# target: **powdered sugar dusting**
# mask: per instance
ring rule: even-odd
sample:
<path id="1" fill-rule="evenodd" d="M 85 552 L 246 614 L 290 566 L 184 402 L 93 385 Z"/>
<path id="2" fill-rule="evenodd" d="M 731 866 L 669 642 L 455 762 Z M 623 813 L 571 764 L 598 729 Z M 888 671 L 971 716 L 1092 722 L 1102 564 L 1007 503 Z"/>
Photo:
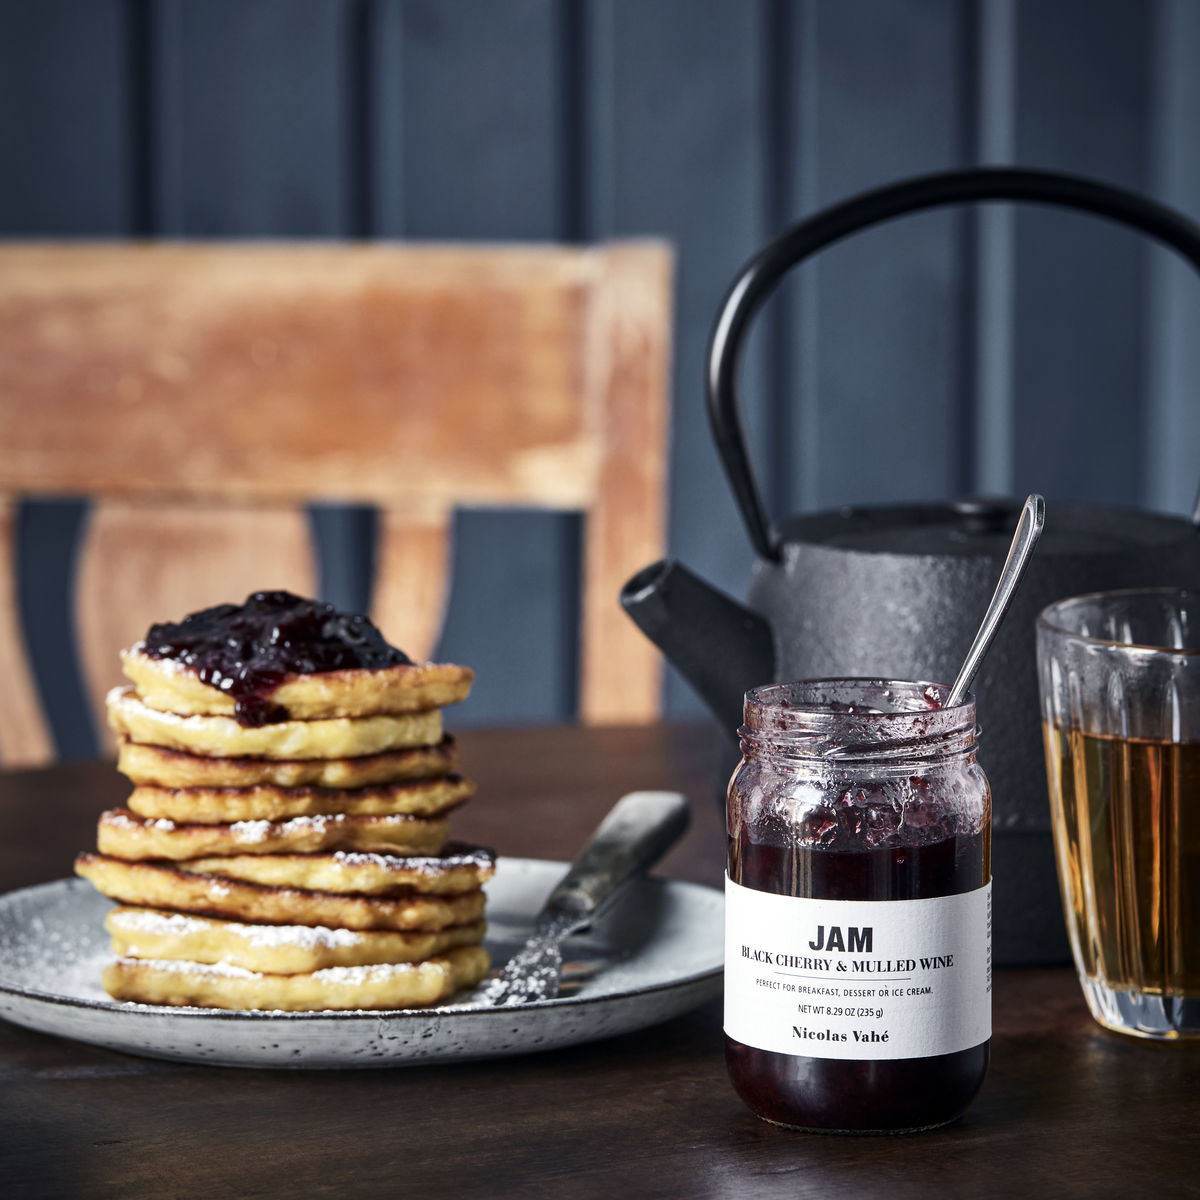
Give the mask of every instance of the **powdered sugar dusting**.
<path id="1" fill-rule="evenodd" d="M 256 947 L 265 948 L 289 946 L 310 949 L 355 946 L 363 940 L 357 931 L 320 926 L 261 925 L 210 920 L 154 910 L 126 910 L 112 914 L 112 924 L 127 932 L 140 932 L 171 936 L 180 936 L 212 929 L 219 930 Z"/>
<path id="2" fill-rule="evenodd" d="M 117 965 L 133 968 L 145 968 L 177 974 L 207 977 L 219 977 L 249 979 L 263 978 L 261 973 L 224 963 L 206 964 L 180 960 L 147 959 L 126 957 L 118 957 L 116 961 Z"/>
<path id="3" fill-rule="evenodd" d="M 312 981 L 335 985 L 350 986 L 382 982 L 400 977 L 421 973 L 428 964 L 401 963 L 397 964 L 377 964 L 348 967 L 333 967 L 320 969 L 311 973 Z M 215 978 L 262 979 L 268 974 L 222 963 L 208 964 L 189 961 L 118 957 L 115 962 L 120 966 L 155 970 L 178 975 Z M 441 964 L 434 960 L 428 960 L 440 968 Z"/>
<path id="4" fill-rule="evenodd" d="M 280 834 L 284 836 L 311 831 L 321 833 L 331 826 L 337 826 L 346 823 L 346 814 L 315 814 L 292 818 L 278 824 L 277 828 Z"/>
<path id="5" fill-rule="evenodd" d="M 101 821 L 105 825 L 126 830 L 139 830 L 152 829 L 171 832 L 176 829 L 176 822 L 165 818 L 149 819 L 142 819 L 124 810 L 111 810 L 102 814 Z"/>
<path id="6" fill-rule="evenodd" d="M 432 860 L 370 852 L 354 851 L 335 851 L 332 856 L 336 860 L 347 865 L 372 865 L 390 870 L 423 869 Z"/>
<path id="7" fill-rule="evenodd" d="M 169 658 L 153 659 L 154 668 L 161 673 L 172 675 L 187 675 L 198 679 L 197 673 L 190 667 L 174 659 Z M 145 640 L 140 640 L 131 646 L 127 652 L 131 656 L 140 656 L 147 659 L 151 657 L 145 653 Z"/>
<path id="8" fill-rule="evenodd" d="M 247 820 L 234 822 L 230 826 L 230 832 L 235 841 L 246 843 L 254 843 L 266 840 L 272 829 L 272 822 L 268 820 Z"/>
<path id="9" fill-rule="evenodd" d="M 312 973 L 313 980 L 336 985 L 355 985 L 380 982 L 407 975 L 417 974 L 425 964 L 403 963 L 405 964 L 376 964 L 347 967 L 333 967 L 320 969 Z"/>
<path id="10" fill-rule="evenodd" d="M 355 946 L 364 940 L 356 931 L 319 926 L 289 926 L 237 925 L 233 929 L 249 943 L 258 947 L 296 946 L 308 949 Z"/>
<path id="11" fill-rule="evenodd" d="M 316 814 L 296 817 L 278 823 L 268 820 L 246 820 L 232 823 L 230 828 L 233 839 L 245 843 L 265 841 L 269 838 L 289 838 L 313 833 L 322 834 L 328 827 L 345 823 L 345 814 L 330 815 Z"/>
<path id="12" fill-rule="evenodd" d="M 110 956 L 107 937 L 99 920 L 83 924 L 71 923 L 70 892 L 65 892 L 44 905 L 44 914 L 20 912 L 20 894 L 4 898 L 18 902 L 17 921 L 9 911 L 7 923 L 0 923 L 0 958 L 9 972 L 15 968 L 24 974 L 36 988 L 43 988 L 50 981 L 48 990 L 54 993 L 83 996 L 92 999 L 106 998 L 100 983 L 101 969 Z"/>
<path id="13" fill-rule="evenodd" d="M 494 852 L 482 847 L 473 847 L 455 843 L 442 854 L 437 856 L 399 855 L 357 851 L 335 851 L 330 857 L 347 865 L 372 865 L 388 870 L 435 875 L 456 867 L 475 867 L 483 869 L 491 866 L 494 861 Z"/>
<path id="14" fill-rule="evenodd" d="M 112 914 L 109 919 L 112 925 L 128 932 L 144 932 L 167 935 L 178 936 L 202 930 L 208 923 L 200 919 L 176 913 L 163 913 L 156 910 L 121 910 Z"/>

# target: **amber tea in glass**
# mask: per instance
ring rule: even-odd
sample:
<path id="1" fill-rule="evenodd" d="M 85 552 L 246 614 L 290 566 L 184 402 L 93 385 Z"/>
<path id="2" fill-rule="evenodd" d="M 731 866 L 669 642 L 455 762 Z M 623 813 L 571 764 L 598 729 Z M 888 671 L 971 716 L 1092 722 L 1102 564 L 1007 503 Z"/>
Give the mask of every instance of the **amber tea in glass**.
<path id="1" fill-rule="evenodd" d="M 1200 1037 L 1200 596 L 1173 588 L 1082 596 L 1053 605 L 1038 617 L 1038 654 L 1047 765 L 1059 878 L 1072 950 L 1088 1004 L 1097 1021 L 1119 1032 L 1162 1039 Z"/>

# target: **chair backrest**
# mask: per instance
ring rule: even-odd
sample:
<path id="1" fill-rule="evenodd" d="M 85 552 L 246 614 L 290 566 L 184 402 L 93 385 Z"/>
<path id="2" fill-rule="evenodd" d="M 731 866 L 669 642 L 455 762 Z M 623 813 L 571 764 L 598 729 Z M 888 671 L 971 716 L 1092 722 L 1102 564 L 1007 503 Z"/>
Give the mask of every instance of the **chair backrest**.
<path id="1" fill-rule="evenodd" d="M 591 723 L 650 720 L 659 711 L 659 656 L 621 614 L 617 597 L 625 577 L 663 552 L 672 258 L 666 245 L 646 241 L 587 248 L 289 244 L 10 244 L 0 248 L 0 726 L 0 754 L 7 765 L 48 760 L 51 745 L 23 650 L 12 584 L 14 501 L 28 495 L 87 495 L 93 500 L 77 572 L 75 611 L 84 676 L 97 712 L 121 648 L 151 623 L 267 586 L 312 593 L 315 575 L 303 505 L 314 500 L 371 503 L 381 510 L 372 616 L 413 657 L 431 654 L 445 604 L 449 520 L 456 505 L 535 506 L 584 512 L 580 715 Z"/>

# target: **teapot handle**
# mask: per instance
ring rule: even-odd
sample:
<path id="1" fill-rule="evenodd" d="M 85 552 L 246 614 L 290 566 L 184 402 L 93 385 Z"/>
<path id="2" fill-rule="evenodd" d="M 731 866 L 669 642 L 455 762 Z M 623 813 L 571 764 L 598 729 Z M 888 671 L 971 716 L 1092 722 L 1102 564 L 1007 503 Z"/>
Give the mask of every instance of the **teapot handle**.
<path id="1" fill-rule="evenodd" d="M 780 561 L 780 541 L 771 528 L 748 454 L 737 398 L 736 379 L 740 352 L 750 321 L 785 272 L 824 247 L 876 223 L 932 207 L 975 201 L 1027 201 L 1087 211 L 1129 225 L 1173 247 L 1200 271 L 1200 227 L 1176 211 L 1138 194 L 1087 179 L 1054 172 L 1009 168 L 975 168 L 928 175 L 898 182 L 851 198 L 790 226 L 746 264 L 727 294 L 711 336 L 706 384 L 709 418 L 716 445 L 755 551 L 764 559 Z M 1194 520 L 1200 525 L 1200 496 Z"/>

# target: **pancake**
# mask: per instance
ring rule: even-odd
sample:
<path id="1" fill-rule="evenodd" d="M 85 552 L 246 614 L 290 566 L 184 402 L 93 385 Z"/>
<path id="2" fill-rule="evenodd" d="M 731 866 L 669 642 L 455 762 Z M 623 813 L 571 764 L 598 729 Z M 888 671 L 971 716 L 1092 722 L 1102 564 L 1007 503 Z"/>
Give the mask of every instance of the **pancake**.
<path id="1" fill-rule="evenodd" d="M 119 740 L 117 768 L 136 784 L 170 788 L 246 788 L 253 787 L 357 789 L 417 779 L 430 779 L 450 774 L 457 767 L 457 749 L 453 738 L 446 734 L 437 744 L 398 749 L 373 755 L 303 760 L 271 759 L 243 756 L 207 757 L 167 747 L 134 742 L 125 736 Z M 260 814 L 245 813 L 227 819 L 253 819 Z M 300 811 L 280 812 L 276 815 L 306 815 Z M 173 816 L 171 813 L 147 813 L 143 815 Z"/>
<path id="2" fill-rule="evenodd" d="M 475 791 L 475 784 L 456 775 L 444 778 L 357 789 L 281 788 L 273 786 L 164 788 L 138 785 L 126 801 L 128 808 L 141 817 L 203 823 L 273 820 L 332 814 L 363 816 L 404 815 L 427 818 L 445 813 L 466 801 Z"/>
<path id="3" fill-rule="evenodd" d="M 292 721 L 366 716 L 422 711 L 460 702 L 468 696 L 474 675 L 470 668 L 449 664 L 429 663 L 335 670 L 290 675 L 263 695 L 264 700 L 283 709 Z M 233 695 L 202 681 L 194 669 L 171 658 L 158 658 L 145 654 L 140 642 L 121 654 L 124 674 L 134 683 L 138 695 L 148 707 L 182 715 L 233 716 L 237 703 Z"/>
<path id="4" fill-rule="evenodd" d="M 190 1005 L 236 1010 L 308 1011 L 428 1007 L 450 997 L 457 991 L 480 982 L 491 965 L 486 951 L 478 945 L 449 950 L 445 955 L 417 963 L 328 968 L 304 974 L 266 974 L 223 964 L 121 958 L 104 969 L 103 986 L 114 999 L 159 1005 Z"/>
<path id="5" fill-rule="evenodd" d="M 394 897 L 337 894 L 260 884 L 223 877 L 187 872 L 170 863 L 124 860 L 85 852 L 77 857 L 74 870 L 106 896 L 128 905 L 167 909 L 234 920 L 280 925 L 306 925 L 365 930 L 435 931 L 480 920 L 487 901 L 482 889 L 448 896 L 415 893 Z"/>
<path id="6" fill-rule="evenodd" d="M 316 926 L 258 925 L 212 919 L 154 909 L 119 907 L 109 911 L 104 925 L 112 937 L 113 950 L 118 956 L 157 959 L 179 959 L 203 963 L 222 963 L 250 970 L 282 974 L 309 972 L 326 968 L 420 961 L 460 946 L 480 944 L 486 930 L 481 920 L 435 932 L 360 931 Z"/>
<path id="7" fill-rule="evenodd" d="M 494 857 L 490 850 L 453 844 L 441 856 L 402 856 L 369 852 L 340 851 L 329 854 L 292 854 L 211 856 L 178 863 L 179 870 L 270 886 L 364 896 L 409 893 L 448 895 L 476 890 L 494 874 Z"/>
<path id="8" fill-rule="evenodd" d="M 436 745 L 443 736 L 441 712 L 437 709 L 412 713 L 304 721 L 290 720 L 258 726 L 245 726 L 230 716 L 182 716 L 145 706 L 130 687 L 110 690 L 106 700 L 109 723 L 115 732 L 137 742 L 163 746 L 209 757 L 260 757 L 272 759 L 306 759 L 351 758 L 411 746 Z"/>
<path id="9" fill-rule="evenodd" d="M 351 816 L 343 814 L 302 816 L 282 821 L 254 820 L 220 824 L 178 822 L 168 819 L 144 819 L 127 809 L 113 809 L 100 815 L 96 848 L 101 854 L 124 859 L 194 859 L 207 855 L 310 853 L 331 850 L 384 851 L 395 854 L 438 854 L 449 834 L 449 819 L 425 819 L 409 816 Z"/>

